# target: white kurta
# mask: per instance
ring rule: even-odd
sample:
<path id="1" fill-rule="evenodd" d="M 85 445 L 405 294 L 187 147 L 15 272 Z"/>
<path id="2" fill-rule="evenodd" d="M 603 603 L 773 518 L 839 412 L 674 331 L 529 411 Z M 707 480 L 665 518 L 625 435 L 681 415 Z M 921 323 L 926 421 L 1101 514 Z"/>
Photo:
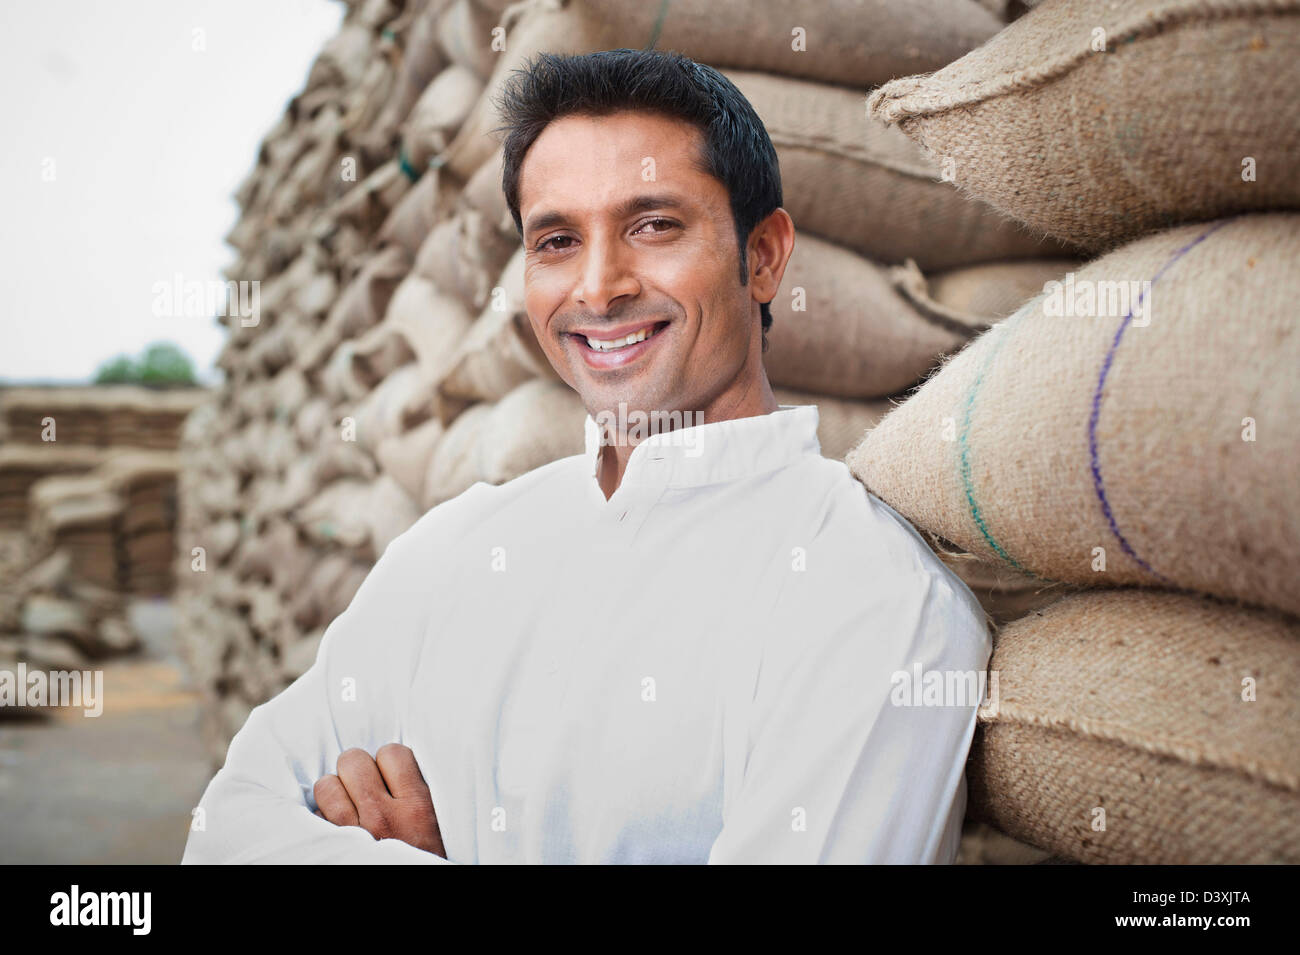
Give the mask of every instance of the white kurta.
<path id="1" fill-rule="evenodd" d="M 780 411 L 653 437 L 633 449 L 622 484 L 607 502 L 596 481 L 598 430 L 588 416 L 586 453 L 559 460 L 498 487 L 481 483 L 429 512 L 388 547 L 345 612 L 328 627 L 313 668 L 274 699 L 254 709 L 202 799 L 202 830 L 192 826 L 183 862 L 444 862 L 430 853 L 313 816 L 313 787 L 345 749 L 399 742 L 412 748 L 431 791 L 448 857 L 454 863 L 952 862 L 967 798 L 963 773 L 979 700 L 899 706 L 898 674 L 983 672 L 992 647 L 983 614 L 971 591 L 937 559 L 903 518 L 866 491 L 842 463 L 819 455 L 816 406 L 783 406 Z"/>

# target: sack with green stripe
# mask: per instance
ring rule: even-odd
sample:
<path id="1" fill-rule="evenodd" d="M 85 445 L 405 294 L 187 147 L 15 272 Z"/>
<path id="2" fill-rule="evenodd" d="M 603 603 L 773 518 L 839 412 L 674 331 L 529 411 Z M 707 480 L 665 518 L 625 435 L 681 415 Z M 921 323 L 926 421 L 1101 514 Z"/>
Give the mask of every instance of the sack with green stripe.
<path id="1" fill-rule="evenodd" d="M 975 555 L 1048 579 L 1093 586 L 1136 584 L 1195 590 L 1300 614 L 1300 588 L 1295 571 L 1300 548 L 1300 334 L 1295 315 L 1300 293 L 1300 216 L 1272 212 L 1183 226 L 1134 242 L 1064 277 L 954 356 L 872 431 L 846 461 L 866 487 L 917 525 Z"/>

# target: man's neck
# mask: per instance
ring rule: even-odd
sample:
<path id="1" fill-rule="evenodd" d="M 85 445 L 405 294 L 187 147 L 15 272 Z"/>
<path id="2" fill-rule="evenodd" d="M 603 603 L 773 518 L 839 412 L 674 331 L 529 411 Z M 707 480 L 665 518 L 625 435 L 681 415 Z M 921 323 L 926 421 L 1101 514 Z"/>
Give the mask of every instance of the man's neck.
<path id="1" fill-rule="evenodd" d="M 764 373 L 754 384 L 741 393 L 725 394 L 702 410 L 702 414 L 685 416 L 687 421 L 694 419 L 707 423 L 762 415 L 777 411 L 779 406 Z M 601 447 L 599 454 L 599 485 L 606 499 L 610 498 L 620 485 L 633 450 L 638 442 L 630 441 L 626 434 L 618 435 L 604 435 L 602 440 L 614 442 Z"/>

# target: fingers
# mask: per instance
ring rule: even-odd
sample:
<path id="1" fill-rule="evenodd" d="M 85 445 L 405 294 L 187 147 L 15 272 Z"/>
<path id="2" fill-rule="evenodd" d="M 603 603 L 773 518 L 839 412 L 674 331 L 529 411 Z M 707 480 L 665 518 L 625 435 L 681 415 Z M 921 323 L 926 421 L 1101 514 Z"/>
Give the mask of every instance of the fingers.
<path id="1" fill-rule="evenodd" d="M 337 761 L 338 775 L 359 816 L 359 824 L 378 838 L 384 837 L 376 833 L 386 831 L 387 815 L 385 803 L 392 798 L 374 760 L 364 749 L 354 748 L 343 752 Z"/>
<path id="2" fill-rule="evenodd" d="M 343 826 L 360 826 L 360 818 L 356 807 L 339 777 L 335 775 L 327 775 L 318 780 L 314 787 L 314 797 L 319 808 L 317 814 L 336 825 Z"/>
<path id="3" fill-rule="evenodd" d="M 389 791 L 393 797 L 399 799 L 426 796 L 429 791 L 412 750 L 401 744 L 391 743 L 380 747 L 375 756 L 375 762 Z"/>

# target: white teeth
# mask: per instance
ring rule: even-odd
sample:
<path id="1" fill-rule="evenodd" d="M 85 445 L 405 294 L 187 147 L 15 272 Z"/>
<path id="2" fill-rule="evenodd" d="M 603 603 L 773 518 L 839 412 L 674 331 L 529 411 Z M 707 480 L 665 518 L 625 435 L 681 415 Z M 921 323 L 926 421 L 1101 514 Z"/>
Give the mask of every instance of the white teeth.
<path id="1" fill-rule="evenodd" d="M 587 344 L 594 350 L 606 351 L 620 348 L 643 341 L 657 333 L 659 329 L 651 327 L 647 327 L 625 337 L 609 340 L 602 340 L 586 337 Z"/>

